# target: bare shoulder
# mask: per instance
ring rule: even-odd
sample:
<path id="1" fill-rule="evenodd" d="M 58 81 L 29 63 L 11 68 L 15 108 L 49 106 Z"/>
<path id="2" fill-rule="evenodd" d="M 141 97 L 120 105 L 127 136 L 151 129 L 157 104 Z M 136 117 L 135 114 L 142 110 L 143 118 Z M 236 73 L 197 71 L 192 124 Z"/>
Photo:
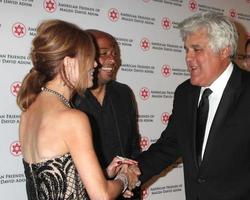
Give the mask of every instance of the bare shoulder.
<path id="1" fill-rule="evenodd" d="M 68 123 L 71 124 L 77 125 L 78 123 L 80 124 L 85 123 L 89 123 L 88 117 L 87 114 L 76 109 L 71 109 L 67 111 L 62 115 L 62 117 L 65 121 L 66 119 Z"/>
<path id="2" fill-rule="evenodd" d="M 28 126 L 29 120 L 29 115 L 27 111 L 23 112 L 21 112 L 20 116 L 19 131 L 20 137 L 24 137 L 22 136 L 28 131 L 26 130 L 29 125 Z"/>
<path id="3" fill-rule="evenodd" d="M 72 109 L 68 111 L 62 116 L 63 120 L 62 121 L 64 122 L 61 128 L 62 128 L 63 136 L 65 143 L 68 147 L 71 154 L 75 154 L 72 152 L 76 152 L 83 151 L 82 147 L 87 148 L 92 144 L 92 132 L 88 117 L 86 114 L 80 111 L 75 109 Z"/>
<path id="4" fill-rule="evenodd" d="M 68 132 L 73 133 L 78 133 L 82 134 L 91 132 L 91 130 L 89 121 L 88 117 L 85 113 L 75 109 L 71 109 L 64 112 L 60 115 L 60 122 L 62 126 L 61 126 L 68 134 Z"/>

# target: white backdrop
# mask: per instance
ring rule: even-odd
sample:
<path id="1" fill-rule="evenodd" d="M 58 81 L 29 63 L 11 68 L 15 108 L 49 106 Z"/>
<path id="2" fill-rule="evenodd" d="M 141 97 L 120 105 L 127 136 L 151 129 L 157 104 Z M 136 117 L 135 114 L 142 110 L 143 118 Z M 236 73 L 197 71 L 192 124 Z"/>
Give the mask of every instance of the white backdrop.
<path id="1" fill-rule="evenodd" d="M 10 200 L 23 200 L 27 199 L 25 191 L 25 180 L 23 172 L 21 149 L 18 140 L 18 127 L 20 112 L 16 104 L 16 96 L 20 86 L 20 82 L 31 67 L 31 62 L 29 58 L 29 52 L 32 39 L 36 33 L 36 26 L 41 20 L 55 18 L 61 19 L 75 23 L 84 29 L 90 28 L 99 29 L 110 33 L 115 36 L 120 46 L 122 58 L 122 65 L 117 76 L 117 80 L 128 84 L 134 91 L 138 105 L 139 113 L 139 127 L 142 138 L 141 146 L 144 151 L 159 137 L 162 130 L 166 127 L 171 111 L 174 91 L 177 85 L 189 77 L 184 60 L 183 45 L 176 28 L 179 22 L 185 18 L 197 12 L 210 11 L 220 12 L 233 18 L 239 23 L 241 41 L 240 50 L 242 54 L 244 40 L 250 36 L 250 0 L 128 0 L 20 0 L 0 0 L 0 130 L 0 198 Z M 182 164 L 167 169 L 160 177 L 150 182 L 143 191 L 143 198 L 153 200 L 185 200 Z"/>

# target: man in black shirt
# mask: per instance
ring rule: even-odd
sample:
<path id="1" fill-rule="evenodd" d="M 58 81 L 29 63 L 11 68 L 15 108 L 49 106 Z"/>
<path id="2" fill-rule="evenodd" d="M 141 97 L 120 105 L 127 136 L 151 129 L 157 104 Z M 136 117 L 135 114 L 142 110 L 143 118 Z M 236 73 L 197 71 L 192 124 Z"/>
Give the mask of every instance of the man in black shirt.
<path id="1" fill-rule="evenodd" d="M 140 152 L 139 141 L 139 136 L 137 124 L 137 111 L 134 96 L 132 90 L 126 85 L 118 82 L 114 80 L 118 69 L 121 63 L 119 47 L 114 37 L 107 33 L 97 30 L 87 30 L 93 37 L 97 50 L 97 61 L 98 65 L 96 69 L 94 84 L 93 88 L 86 90 L 83 97 L 76 96 L 74 103 L 76 108 L 86 113 L 89 117 L 93 133 L 93 137 L 96 153 L 103 169 L 105 169 L 115 156 L 127 157 L 132 159 L 138 156 Z M 132 199 L 140 199 L 140 190 L 137 188 Z M 122 196 L 117 199 L 123 199 Z"/>

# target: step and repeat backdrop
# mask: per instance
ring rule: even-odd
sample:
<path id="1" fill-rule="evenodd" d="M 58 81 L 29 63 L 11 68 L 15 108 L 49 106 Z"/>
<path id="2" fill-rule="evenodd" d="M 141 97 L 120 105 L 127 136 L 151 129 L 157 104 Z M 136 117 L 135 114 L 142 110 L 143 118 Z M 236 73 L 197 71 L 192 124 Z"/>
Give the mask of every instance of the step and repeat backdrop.
<path id="1" fill-rule="evenodd" d="M 32 66 L 29 56 L 31 41 L 36 34 L 36 25 L 43 20 L 55 18 L 75 23 L 84 29 L 99 29 L 110 33 L 117 39 L 121 52 L 122 64 L 117 75 L 117 80 L 127 84 L 131 87 L 135 95 L 138 106 L 139 118 L 138 122 L 141 136 L 141 149 L 145 150 L 158 139 L 163 129 L 167 126 L 169 117 L 171 113 L 174 92 L 177 85 L 189 78 L 184 59 L 184 49 L 177 27 L 179 22 L 185 18 L 198 12 L 213 11 L 229 16 L 236 21 L 239 28 L 240 38 L 239 54 L 236 59 L 240 64 L 244 48 L 244 42 L 250 35 L 250 0 L 125 0 L 5 0 L 0 0 L 0 123 L 0 198 L 8 200 L 26 200 L 25 179 L 23 171 L 21 148 L 18 139 L 18 128 L 20 117 L 20 111 L 16 104 L 16 97 L 20 87 L 22 79 Z M 144 185 L 142 199 L 159 200 L 185 200 L 185 193 L 183 175 L 183 167 L 181 160 L 167 169 L 160 175 Z"/>

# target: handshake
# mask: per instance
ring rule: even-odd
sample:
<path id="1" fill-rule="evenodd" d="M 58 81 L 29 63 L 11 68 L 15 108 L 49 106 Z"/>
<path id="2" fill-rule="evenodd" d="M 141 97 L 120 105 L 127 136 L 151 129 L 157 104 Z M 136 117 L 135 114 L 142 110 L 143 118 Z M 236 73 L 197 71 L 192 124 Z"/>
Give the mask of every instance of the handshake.
<path id="1" fill-rule="evenodd" d="M 129 198 L 133 196 L 133 192 L 132 191 L 135 187 L 139 187 L 141 184 L 140 180 L 138 178 L 141 173 L 137 165 L 138 164 L 137 161 L 136 161 L 126 158 L 118 156 L 116 156 L 109 165 L 106 169 L 106 174 L 108 178 L 114 178 L 114 180 L 118 180 L 122 182 L 124 187 L 122 192 L 124 197 L 127 198 Z"/>

